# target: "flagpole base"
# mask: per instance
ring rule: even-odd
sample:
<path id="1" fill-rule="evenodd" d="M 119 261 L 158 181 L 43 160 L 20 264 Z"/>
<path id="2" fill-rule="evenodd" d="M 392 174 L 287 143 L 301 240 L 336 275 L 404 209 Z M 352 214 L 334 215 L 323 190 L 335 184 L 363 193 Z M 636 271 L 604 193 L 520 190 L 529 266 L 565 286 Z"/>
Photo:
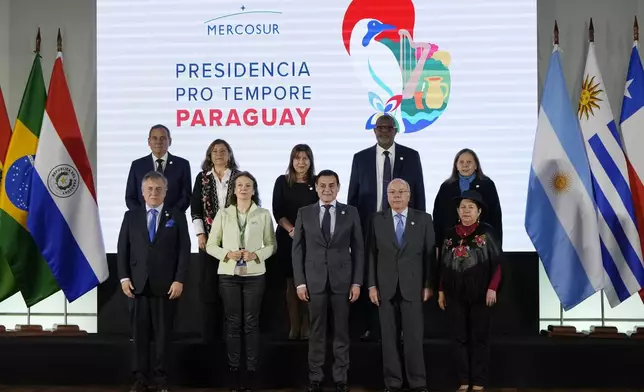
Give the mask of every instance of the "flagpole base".
<path id="1" fill-rule="evenodd" d="M 582 332 L 578 332 L 574 326 L 556 325 L 548 325 L 548 332 L 547 337 L 555 337 L 578 338 L 582 338 L 588 336 Z"/>
<path id="2" fill-rule="evenodd" d="M 86 331 L 80 329 L 78 325 L 72 325 L 68 324 L 62 325 L 55 324 L 51 335 L 58 336 L 83 336 L 88 335 Z"/>
<path id="3" fill-rule="evenodd" d="M 591 326 L 591 331 L 589 335 L 590 338 L 601 339 L 626 339 L 629 337 L 624 333 L 620 333 L 616 327 L 610 326 Z"/>
<path id="4" fill-rule="evenodd" d="M 633 339 L 644 340 L 644 327 L 638 326 L 637 326 L 630 336 Z"/>
<path id="5" fill-rule="evenodd" d="M 32 325 L 16 325 L 14 334 L 17 336 L 42 336 L 51 334 L 47 331 L 44 331 L 41 325 L 36 325 L 30 324 Z"/>

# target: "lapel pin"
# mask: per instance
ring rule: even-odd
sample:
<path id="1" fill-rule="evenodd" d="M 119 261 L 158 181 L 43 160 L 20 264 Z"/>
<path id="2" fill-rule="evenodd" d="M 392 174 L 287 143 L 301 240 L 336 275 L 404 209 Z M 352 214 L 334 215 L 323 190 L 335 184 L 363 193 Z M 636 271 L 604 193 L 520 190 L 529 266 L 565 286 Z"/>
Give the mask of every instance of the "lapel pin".
<path id="1" fill-rule="evenodd" d="M 345 213 L 344 209 L 342 212 L 341 210 L 341 214 L 344 215 Z"/>
<path id="2" fill-rule="evenodd" d="M 399 159 L 402 161 L 403 159 L 402 155 Z"/>
<path id="3" fill-rule="evenodd" d="M 413 221 L 412 220 L 411 225 L 414 225 L 416 223 Z"/>
<path id="4" fill-rule="evenodd" d="M 479 186 L 477 183 L 476 188 L 479 188 L 480 185 Z"/>
<path id="5" fill-rule="evenodd" d="M 309 190 L 311 190 L 312 192 L 313 188 L 312 185 L 311 187 L 310 185 Z"/>
<path id="6" fill-rule="evenodd" d="M 173 161 L 169 161 L 169 164 L 173 164 Z"/>

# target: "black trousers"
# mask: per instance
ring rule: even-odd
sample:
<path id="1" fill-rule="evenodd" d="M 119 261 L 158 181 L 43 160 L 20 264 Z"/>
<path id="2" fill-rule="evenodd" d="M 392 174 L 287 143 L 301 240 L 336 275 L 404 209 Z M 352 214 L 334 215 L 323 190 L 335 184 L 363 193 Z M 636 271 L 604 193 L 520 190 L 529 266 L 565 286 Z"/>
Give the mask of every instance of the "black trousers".
<path id="1" fill-rule="evenodd" d="M 309 376 L 310 381 L 321 383 L 324 379 L 323 367 L 326 353 L 327 331 L 328 302 L 332 305 L 334 325 L 333 346 L 334 362 L 332 368 L 333 381 L 337 383 L 346 383 L 350 360 L 349 351 L 350 346 L 349 327 L 349 313 L 350 309 L 349 292 L 338 294 L 332 292 L 328 286 L 325 292 L 317 294 L 309 293 L 309 312 L 310 316 L 309 347 L 308 358 L 310 371 Z"/>
<path id="2" fill-rule="evenodd" d="M 152 377 L 156 384 L 163 386 L 167 384 L 167 359 L 177 301 L 168 299 L 168 295 L 156 296 L 150 292 L 148 283 L 142 293 L 136 295 L 133 301 L 134 327 L 133 333 L 134 349 L 132 361 L 135 378 L 147 384 Z M 150 332 L 154 333 L 155 349 L 155 356 L 153 364 L 153 374 L 150 373 L 150 344 L 152 340 Z"/>
<path id="3" fill-rule="evenodd" d="M 209 255 L 205 251 L 201 250 L 199 252 L 200 273 L 199 282 L 199 294 L 201 305 L 201 311 L 202 321 L 201 328 L 202 338 L 206 344 L 210 344 L 221 340 L 223 331 L 223 306 L 219 291 L 219 278 L 217 271 L 219 264 L 219 260 Z"/>
<path id="4" fill-rule="evenodd" d="M 462 385 L 470 385 L 485 386 L 488 370 L 489 361 L 491 309 L 485 303 L 485 299 L 474 301 L 463 300 L 447 297 L 447 310 L 452 326 L 456 347 L 456 356 L 458 377 Z"/>
<path id="5" fill-rule="evenodd" d="M 403 378 L 399 349 L 401 332 L 398 325 L 402 325 L 403 337 L 403 350 L 406 374 L 409 385 L 412 389 L 426 387 L 426 377 L 423 346 L 424 323 L 423 316 L 423 303 L 419 295 L 418 301 L 408 301 L 404 299 L 398 289 L 396 293 L 390 300 L 382 300 L 379 307 L 379 312 L 382 334 L 383 370 L 384 380 L 386 388 L 396 390 L 402 388 Z"/>
<path id="6" fill-rule="evenodd" d="M 226 329 L 226 341 L 229 366 L 235 368 L 240 368 L 242 326 L 245 339 L 246 357 L 246 367 L 248 371 L 256 371 L 258 366 L 260 336 L 259 325 L 259 318 L 265 286 L 265 275 L 255 276 L 241 276 L 219 275 L 219 285 L 225 311 Z"/>

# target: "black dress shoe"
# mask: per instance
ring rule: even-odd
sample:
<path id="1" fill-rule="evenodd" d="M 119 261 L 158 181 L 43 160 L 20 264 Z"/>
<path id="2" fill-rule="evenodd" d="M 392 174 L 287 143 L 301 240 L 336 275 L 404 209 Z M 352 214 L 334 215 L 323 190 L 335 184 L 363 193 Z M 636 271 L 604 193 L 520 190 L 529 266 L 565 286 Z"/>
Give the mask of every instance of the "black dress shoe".
<path id="1" fill-rule="evenodd" d="M 242 389 L 246 392 L 257 391 L 258 389 L 257 376 L 257 372 L 255 371 L 248 371 L 246 372 L 246 376 L 245 378 L 241 384 L 241 389 Z"/>
<path id="2" fill-rule="evenodd" d="M 321 389 L 320 383 L 316 382 L 310 382 L 308 387 L 307 392 L 323 392 L 322 387 Z"/>
<path id="3" fill-rule="evenodd" d="M 137 380 L 132 386 L 129 391 L 130 392 L 147 392 L 147 386 L 144 382 L 140 381 Z"/>
<path id="4" fill-rule="evenodd" d="M 238 368 L 229 367 L 228 379 L 228 383 L 230 391 L 233 392 L 243 391 L 243 388 L 241 386 L 241 379 L 240 372 Z"/>
<path id="5" fill-rule="evenodd" d="M 414 387 L 413 392 L 428 392 L 428 389 L 425 387 L 417 387 L 419 388 L 415 388 Z"/>
<path id="6" fill-rule="evenodd" d="M 167 386 L 160 386 L 158 387 L 157 387 L 156 391 L 159 392 L 169 392 L 169 390 Z"/>
<path id="7" fill-rule="evenodd" d="M 346 383 L 336 383 L 336 392 L 349 392 L 349 389 Z"/>

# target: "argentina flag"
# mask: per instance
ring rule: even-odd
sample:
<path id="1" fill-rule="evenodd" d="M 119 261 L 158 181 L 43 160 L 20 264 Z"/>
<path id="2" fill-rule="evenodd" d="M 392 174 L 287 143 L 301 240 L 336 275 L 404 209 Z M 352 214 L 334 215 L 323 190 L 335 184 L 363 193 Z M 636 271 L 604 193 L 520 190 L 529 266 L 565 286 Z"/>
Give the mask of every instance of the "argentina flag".
<path id="1" fill-rule="evenodd" d="M 550 281 L 564 309 L 570 310 L 603 287 L 605 276 L 601 261 L 596 210 L 592 196 L 591 174 L 582 136 L 570 102 L 560 62 L 557 44 L 552 54 L 544 86 L 535 139 L 528 190 L 525 225 L 528 234 L 541 260 Z"/>
<path id="2" fill-rule="evenodd" d="M 603 265 L 607 275 L 604 289 L 611 307 L 615 307 L 644 286 L 644 266 L 642 260 L 642 251 L 638 232 L 635 209 L 631 192 L 627 162 L 623 151 L 621 139 L 616 126 L 596 58 L 594 42 L 590 42 L 577 113 L 585 141 L 592 174 L 594 195 L 598 210 L 598 224 L 601 240 L 601 252 Z"/>

